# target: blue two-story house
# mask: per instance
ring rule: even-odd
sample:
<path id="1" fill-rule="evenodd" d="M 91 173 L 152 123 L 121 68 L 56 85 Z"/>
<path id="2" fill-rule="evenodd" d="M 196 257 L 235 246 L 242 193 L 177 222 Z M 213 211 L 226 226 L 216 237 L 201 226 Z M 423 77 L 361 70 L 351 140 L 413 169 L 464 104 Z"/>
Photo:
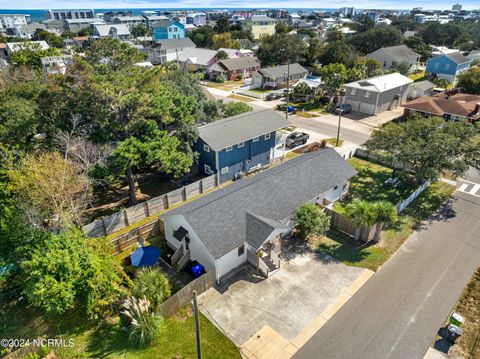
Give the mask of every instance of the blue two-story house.
<path id="1" fill-rule="evenodd" d="M 426 72 L 430 74 L 436 75 L 440 78 L 447 80 L 451 83 L 455 83 L 458 75 L 462 72 L 467 70 L 471 66 L 472 61 L 458 52 L 454 53 L 445 54 L 432 58 L 427 61 Z"/>
<path id="2" fill-rule="evenodd" d="M 153 41 L 172 39 L 181 39 L 185 38 L 185 26 L 177 21 L 166 21 L 164 22 L 160 22 L 152 26 L 153 30 Z"/>
<path id="3" fill-rule="evenodd" d="M 199 156 L 198 160 L 200 173 L 207 175 L 217 174 L 219 183 L 234 179 L 240 173 L 247 173 L 259 168 L 264 165 L 270 163 L 274 155 L 275 147 L 279 145 L 276 141 L 277 131 L 290 125 L 282 115 L 270 109 L 245 113 L 213 122 L 199 127 L 199 138 L 194 147 Z"/>

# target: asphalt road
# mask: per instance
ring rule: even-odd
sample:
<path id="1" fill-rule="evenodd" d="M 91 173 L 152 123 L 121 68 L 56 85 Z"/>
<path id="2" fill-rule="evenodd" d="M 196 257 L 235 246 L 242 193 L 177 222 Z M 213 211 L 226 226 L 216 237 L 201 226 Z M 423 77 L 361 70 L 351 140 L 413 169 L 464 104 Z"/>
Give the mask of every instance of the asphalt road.
<path id="1" fill-rule="evenodd" d="M 335 316 L 314 335 L 297 353 L 293 358 L 300 359 L 324 358 L 333 359 L 411 359 L 422 358 L 434 340 L 436 332 L 443 324 L 475 270 L 480 264 L 480 198 L 461 192 L 457 192 L 450 204 L 441 209 L 432 221 L 410 238 L 398 252 L 337 312 Z"/>
<path id="2" fill-rule="evenodd" d="M 315 120 L 293 115 L 289 115 L 289 121 L 296 126 L 313 132 L 317 132 L 333 137 L 337 136 L 338 123 L 336 120 L 331 122 L 319 121 Z M 354 130 L 346 128 L 343 126 L 341 126 L 340 137 L 346 141 L 350 142 L 354 144 L 359 145 L 363 144 L 370 137 L 368 133 Z M 374 128 L 368 128 L 369 131 Z"/>

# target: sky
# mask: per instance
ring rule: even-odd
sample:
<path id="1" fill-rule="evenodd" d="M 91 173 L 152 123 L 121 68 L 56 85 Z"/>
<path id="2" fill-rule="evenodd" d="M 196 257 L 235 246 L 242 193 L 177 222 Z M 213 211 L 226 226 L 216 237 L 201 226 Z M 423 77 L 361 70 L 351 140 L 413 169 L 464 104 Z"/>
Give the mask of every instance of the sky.
<path id="1" fill-rule="evenodd" d="M 337 8 L 345 6 L 352 6 L 358 8 L 401 9 L 408 9 L 421 6 L 425 9 L 451 9 L 451 5 L 457 1 L 433 0 L 406 0 L 402 1 L 394 0 L 373 0 L 366 2 L 363 0 L 294 0 L 200 0 L 168 0 L 164 1 L 146 0 L 29 0 L 0 0 L 0 9 L 38 9 L 61 8 L 94 8 L 98 9 L 109 8 L 157 8 L 161 9 L 170 8 L 232 8 L 236 7 L 247 8 Z M 460 1 L 463 5 L 463 9 L 480 9 L 480 2 L 477 0 Z"/>

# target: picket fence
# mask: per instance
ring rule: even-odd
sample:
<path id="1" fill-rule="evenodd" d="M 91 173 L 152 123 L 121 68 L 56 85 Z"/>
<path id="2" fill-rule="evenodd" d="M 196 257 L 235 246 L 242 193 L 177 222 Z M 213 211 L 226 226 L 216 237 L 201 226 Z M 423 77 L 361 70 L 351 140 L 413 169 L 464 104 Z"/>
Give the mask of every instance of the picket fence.
<path id="1" fill-rule="evenodd" d="M 90 237 L 102 237 L 121 230 L 157 213 L 159 213 L 210 190 L 218 186 L 216 176 L 213 175 L 163 195 L 151 199 L 147 201 L 125 209 L 95 221 L 82 227 L 83 231 Z"/>

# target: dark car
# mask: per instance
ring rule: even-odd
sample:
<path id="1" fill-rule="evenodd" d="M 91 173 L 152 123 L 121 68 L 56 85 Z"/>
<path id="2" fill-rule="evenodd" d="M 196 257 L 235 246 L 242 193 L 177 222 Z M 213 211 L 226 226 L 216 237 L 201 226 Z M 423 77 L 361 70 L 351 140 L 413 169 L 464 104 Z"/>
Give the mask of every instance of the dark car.
<path id="1" fill-rule="evenodd" d="M 309 138 L 309 135 L 305 133 L 301 132 L 293 132 L 287 136 L 285 146 L 288 148 L 294 148 L 301 145 L 305 144 Z"/>
<path id="2" fill-rule="evenodd" d="M 282 98 L 284 96 L 280 93 L 276 92 L 270 92 L 272 93 L 268 93 L 265 98 L 268 101 L 270 101 Z"/>
<path id="3" fill-rule="evenodd" d="M 351 105 L 347 104 L 338 104 L 335 108 L 335 113 L 341 113 L 339 112 L 346 113 L 350 113 L 352 109 Z"/>

